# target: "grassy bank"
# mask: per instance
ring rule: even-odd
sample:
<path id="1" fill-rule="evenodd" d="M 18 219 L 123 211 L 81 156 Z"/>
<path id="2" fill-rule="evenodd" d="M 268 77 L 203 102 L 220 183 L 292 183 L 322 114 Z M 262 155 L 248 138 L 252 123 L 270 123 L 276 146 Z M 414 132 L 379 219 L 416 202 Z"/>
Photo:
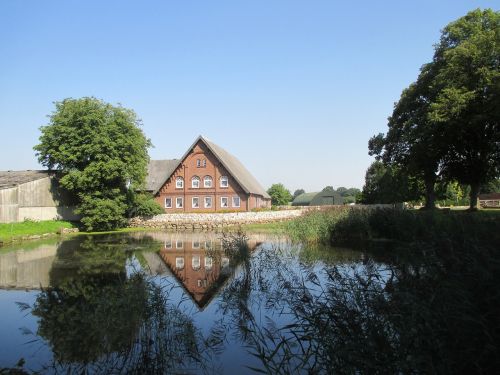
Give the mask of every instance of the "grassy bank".
<path id="1" fill-rule="evenodd" d="M 310 243 L 321 243 L 337 245 L 356 245 L 361 242 L 370 241 L 386 240 L 406 242 L 426 242 L 445 239 L 447 238 L 457 240 L 473 239 L 482 242 L 492 242 L 500 240 L 500 211 L 486 211 L 481 210 L 476 212 L 456 211 L 389 210 L 381 209 L 372 210 L 356 209 L 340 207 L 326 210 L 310 212 L 299 218 L 286 224 L 284 231 L 295 240 Z"/>
<path id="2" fill-rule="evenodd" d="M 67 221 L 59 221 L 51 220 L 49 221 L 26 221 L 15 223 L 0 223 L 0 243 L 7 243 L 27 237 L 48 234 L 56 234 L 63 228 L 73 228 L 76 226 L 72 223 Z"/>

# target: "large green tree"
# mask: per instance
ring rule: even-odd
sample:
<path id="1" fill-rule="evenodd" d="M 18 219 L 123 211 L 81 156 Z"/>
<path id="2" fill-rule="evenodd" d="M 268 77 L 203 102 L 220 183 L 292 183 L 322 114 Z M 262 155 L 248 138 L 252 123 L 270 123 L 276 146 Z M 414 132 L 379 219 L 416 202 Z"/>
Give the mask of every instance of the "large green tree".
<path id="1" fill-rule="evenodd" d="M 462 183 L 470 185 L 470 209 L 476 208 L 479 190 L 481 185 L 499 176 L 500 172 L 500 12 L 476 9 L 445 27 L 434 56 L 434 63 L 441 66 L 434 82 L 440 89 L 435 102 L 431 106 L 430 117 L 432 121 L 443 126 L 449 141 L 443 159 L 443 174 Z"/>
<path id="2" fill-rule="evenodd" d="M 498 176 L 500 172 L 500 131 L 499 127 L 500 109 L 500 42 L 499 13 L 491 10 L 475 10 L 447 26 L 443 31 L 440 42 L 436 47 L 433 61 L 423 66 L 417 81 L 404 90 L 388 122 L 389 129 L 386 135 L 380 133 L 369 141 L 369 153 L 389 166 L 401 169 L 405 174 L 424 180 L 426 189 L 426 208 L 434 207 L 435 195 L 434 188 L 440 177 L 446 182 L 456 181 L 470 185 L 470 201 L 471 209 L 475 208 L 480 185 Z"/>
<path id="3" fill-rule="evenodd" d="M 86 97 L 79 99 L 67 99 L 55 103 L 56 108 L 50 117 L 49 124 L 41 127 L 40 143 L 34 147 L 40 163 L 50 169 L 60 172 L 60 183 L 63 188 L 72 193 L 77 201 L 77 213 L 82 215 L 82 223 L 87 230 L 109 230 L 126 225 L 126 213 L 135 189 L 142 187 L 145 179 L 149 159 L 147 151 L 151 144 L 140 128 L 140 121 L 132 110 L 119 106 L 114 106 L 92 97 Z"/>
<path id="4" fill-rule="evenodd" d="M 284 184 L 278 183 L 277 184 L 273 184 L 267 191 L 267 192 L 271 197 L 272 206 L 273 205 L 287 205 L 292 200 L 292 196 L 289 190 L 285 188 Z"/>

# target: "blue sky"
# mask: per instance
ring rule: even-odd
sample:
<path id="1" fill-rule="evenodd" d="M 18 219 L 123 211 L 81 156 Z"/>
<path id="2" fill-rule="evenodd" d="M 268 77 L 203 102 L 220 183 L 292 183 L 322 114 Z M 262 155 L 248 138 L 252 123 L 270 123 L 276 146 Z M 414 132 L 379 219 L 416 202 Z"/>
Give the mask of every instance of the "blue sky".
<path id="1" fill-rule="evenodd" d="M 420 66 L 431 59 L 442 28 L 448 23 L 478 7 L 498 9 L 499 1 L 448 0 L 394 1 L 174 1 L 37 1 L 1 0 L 0 8 L 0 170 L 39 169 L 32 147 L 38 142 L 39 126 L 47 124 L 47 117 L 54 109 L 53 102 L 69 97 L 93 96 L 133 109 L 143 121 L 143 130 L 156 147 L 150 150 L 151 159 L 179 158 L 200 133 L 238 157 L 266 188 L 277 181 L 292 189 L 318 190 L 327 185 L 362 188 L 366 169 L 372 160 L 367 154 L 367 140 L 374 134 L 385 131 L 387 119 L 402 90 L 416 79 Z"/>

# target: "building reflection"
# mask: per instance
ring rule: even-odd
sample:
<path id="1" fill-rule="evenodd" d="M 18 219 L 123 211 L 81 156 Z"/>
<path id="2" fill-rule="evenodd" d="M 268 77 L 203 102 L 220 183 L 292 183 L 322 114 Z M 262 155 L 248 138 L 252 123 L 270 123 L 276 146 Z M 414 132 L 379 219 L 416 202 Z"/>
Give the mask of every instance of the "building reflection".
<path id="1" fill-rule="evenodd" d="M 166 234 L 159 255 L 176 279 L 200 310 L 204 309 L 217 294 L 221 287 L 229 280 L 237 266 L 238 261 L 225 252 L 220 239 L 202 234 L 173 234 Z M 252 252 L 261 242 L 251 238 L 248 242 L 248 247 Z"/>

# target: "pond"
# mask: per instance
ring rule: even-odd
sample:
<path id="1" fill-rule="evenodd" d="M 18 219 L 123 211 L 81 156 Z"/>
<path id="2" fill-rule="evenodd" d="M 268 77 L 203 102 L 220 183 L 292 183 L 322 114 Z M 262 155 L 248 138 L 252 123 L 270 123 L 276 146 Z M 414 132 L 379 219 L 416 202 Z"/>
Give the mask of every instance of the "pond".
<path id="1" fill-rule="evenodd" d="M 442 315 L 435 305 L 435 295 L 427 299 L 424 288 L 413 294 L 415 275 L 425 275 L 425 262 L 398 257 L 338 248 L 307 246 L 291 243 L 286 238 L 259 234 L 242 234 L 139 232 L 119 235 L 78 236 L 67 239 L 25 243 L 0 249 L 0 373 L 95 373 L 99 374 L 130 373 L 232 374 L 239 373 L 400 373 L 429 372 L 448 373 L 451 368 L 439 355 L 445 355 L 447 346 L 435 333 L 444 320 L 432 320 Z M 439 288 L 432 284 L 429 289 L 434 295 Z"/>

